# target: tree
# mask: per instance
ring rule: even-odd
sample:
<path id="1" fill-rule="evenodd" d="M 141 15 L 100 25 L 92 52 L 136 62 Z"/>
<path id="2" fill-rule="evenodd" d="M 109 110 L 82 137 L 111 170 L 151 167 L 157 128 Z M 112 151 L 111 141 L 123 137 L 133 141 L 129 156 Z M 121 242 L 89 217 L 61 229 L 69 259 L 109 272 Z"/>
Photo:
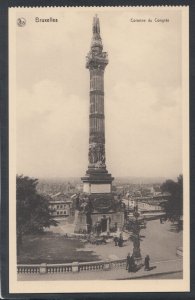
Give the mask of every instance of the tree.
<path id="1" fill-rule="evenodd" d="M 42 232 L 45 230 L 43 229 L 52 225 L 55 226 L 59 223 L 53 219 L 51 215 L 52 210 L 49 209 L 49 205 L 48 200 L 38 193 L 36 188 L 38 183 L 38 179 L 32 178 L 26 176 L 20 175 L 16 175 L 16 202 L 17 224 L 17 242 L 18 248 L 22 242 L 22 238 L 24 234 Z"/>
<path id="2" fill-rule="evenodd" d="M 162 192 L 166 192 L 170 193 L 170 195 L 169 199 L 165 205 L 165 209 L 167 216 L 168 219 L 175 221 L 175 220 L 179 220 L 180 218 L 183 214 L 183 176 L 181 175 L 179 175 L 176 182 L 170 179 L 165 181 L 161 186 L 161 188 Z"/>

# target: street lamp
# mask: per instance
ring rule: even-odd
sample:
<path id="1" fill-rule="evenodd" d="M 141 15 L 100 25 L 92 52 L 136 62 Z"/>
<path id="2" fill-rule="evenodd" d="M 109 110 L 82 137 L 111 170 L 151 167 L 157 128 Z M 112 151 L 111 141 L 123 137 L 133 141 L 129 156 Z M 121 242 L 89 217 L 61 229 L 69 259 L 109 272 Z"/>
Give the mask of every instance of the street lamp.
<path id="1" fill-rule="evenodd" d="M 141 258 L 140 243 L 140 236 L 139 234 L 141 229 L 140 226 L 138 219 L 140 215 L 138 211 L 138 206 L 137 201 L 136 199 L 136 203 L 133 214 L 134 217 L 132 229 L 133 231 L 133 253 L 134 259 L 138 261 L 141 260 L 142 256 Z"/>

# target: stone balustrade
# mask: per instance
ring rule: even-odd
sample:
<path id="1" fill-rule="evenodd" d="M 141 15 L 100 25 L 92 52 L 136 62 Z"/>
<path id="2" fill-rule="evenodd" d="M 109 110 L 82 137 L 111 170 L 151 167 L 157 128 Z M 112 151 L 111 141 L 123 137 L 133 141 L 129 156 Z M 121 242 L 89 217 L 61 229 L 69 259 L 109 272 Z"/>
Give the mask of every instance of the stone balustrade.
<path id="1" fill-rule="evenodd" d="M 121 268 L 125 268 L 126 266 L 126 259 L 121 259 L 123 260 L 118 260 L 112 261 L 110 262 L 111 266 L 111 270 L 112 269 L 118 268 L 116 269 Z"/>
<path id="2" fill-rule="evenodd" d="M 104 263 L 106 262 L 100 261 L 98 262 L 89 262 L 79 263 L 79 269 L 80 273 L 82 271 L 98 271 L 103 270 L 104 266 Z"/>
<path id="3" fill-rule="evenodd" d="M 18 265 L 17 268 L 17 273 L 23 273 L 36 274 L 40 273 L 40 266 L 42 265 L 36 264 L 31 264 L 27 265 L 21 264 L 22 265 Z"/>
<path id="4" fill-rule="evenodd" d="M 126 259 L 121 259 L 119 260 L 108 260 L 104 261 L 84 262 L 76 262 L 65 264 L 48 264 L 44 263 L 40 264 L 21 264 L 17 265 L 17 273 L 30 274 L 28 275 L 35 274 L 44 274 L 48 273 L 51 274 L 62 273 L 66 273 L 71 272 L 69 273 L 85 272 L 100 271 L 104 271 L 112 269 L 125 268 L 126 266 Z"/>
<path id="5" fill-rule="evenodd" d="M 65 273 L 72 272 L 72 265 L 71 263 L 69 264 L 47 264 L 46 267 L 46 273 Z"/>

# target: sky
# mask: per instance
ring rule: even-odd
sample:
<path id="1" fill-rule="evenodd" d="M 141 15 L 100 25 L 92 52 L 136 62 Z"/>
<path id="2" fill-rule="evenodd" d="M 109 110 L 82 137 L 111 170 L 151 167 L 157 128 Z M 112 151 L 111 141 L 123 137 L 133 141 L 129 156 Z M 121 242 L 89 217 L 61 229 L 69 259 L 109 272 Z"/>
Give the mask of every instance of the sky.
<path id="1" fill-rule="evenodd" d="M 108 171 L 114 176 L 149 177 L 159 176 L 172 178 L 182 173 L 182 84 L 181 55 L 181 16 L 179 11 L 163 10 L 126 10 L 90 10 L 86 11 L 77 9 L 71 10 L 62 8 L 51 11 L 37 10 L 25 11 L 23 16 L 26 20 L 26 26 L 16 28 L 16 133 L 17 159 L 17 173 L 37 177 L 71 177 L 84 175 L 88 165 L 88 145 L 89 125 L 88 121 L 89 105 L 89 72 L 85 67 L 86 56 L 89 51 L 92 34 L 92 20 L 95 13 L 99 15 L 101 35 L 104 47 L 104 51 L 108 52 L 109 63 L 105 71 L 105 115 L 106 137 L 106 163 Z M 130 18 L 169 18 L 169 23 L 145 23 L 131 22 Z M 35 23 L 35 17 L 44 18 L 58 18 L 58 23 Z"/>

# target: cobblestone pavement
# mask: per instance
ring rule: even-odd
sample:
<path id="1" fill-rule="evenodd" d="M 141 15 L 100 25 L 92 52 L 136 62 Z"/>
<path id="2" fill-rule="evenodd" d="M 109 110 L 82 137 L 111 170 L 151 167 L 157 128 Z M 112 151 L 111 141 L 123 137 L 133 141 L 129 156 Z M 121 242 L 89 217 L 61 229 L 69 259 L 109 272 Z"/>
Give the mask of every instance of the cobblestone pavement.
<path id="1" fill-rule="evenodd" d="M 151 271 L 145 271 L 143 267 L 138 271 L 134 273 L 128 273 L 128 271 L 124 269 L 116 269 L 105 271 L 97 271 L 89 272 L 89 271 L 77 273 L 51 274 L 44 274 L 40 275 L 34 274 L 18 274 L 18 280 L 23 281 L 38 281 L 51 280 L 49 281 L 56 280 L 116 280 L 139 279 L 143 278 L 147 279 L 147 277 L 153 276 L 153 279 L 155 279 L 155 275 L 157 276 L 163 274 L 169 274 L 169 279 L 171 279 L 171 273 L 175 279 L 175 273 L 180 273 L 180 277 L 183 269 L 182 263 L 182 259 L 176 259 L 174 260 L 163 261 L 155 262 L 151 262 Z"/>

